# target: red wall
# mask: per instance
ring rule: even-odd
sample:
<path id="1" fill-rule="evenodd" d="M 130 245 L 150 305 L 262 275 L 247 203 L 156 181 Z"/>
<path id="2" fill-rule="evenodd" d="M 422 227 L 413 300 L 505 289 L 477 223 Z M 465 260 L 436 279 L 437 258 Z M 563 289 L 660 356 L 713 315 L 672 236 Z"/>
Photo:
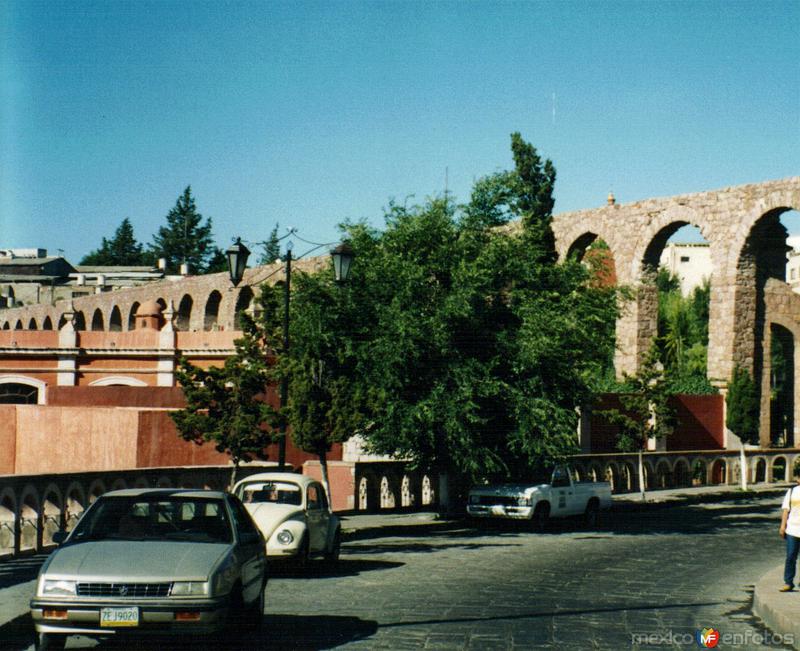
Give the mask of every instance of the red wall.
<path id="1" fill-rule="evenodd" d="M 61 406 L 102 406 L 158 408 L 181 408 L 186 405 L 182 389 L 178 387 L 136 387 L 115 385 L 113 386 L 56 386 L 48 387 L 48 405 Z"/>
<path id="2" fill-rule="evenodd" d="M 14 474 L 15 470 L 16 450 L 16 405 L 0 405 L 0 475 L 5 474 Z"/>
<path id="3" fill-rule="evenodd" d="M 681 450 L 704 450 L 723 449 L 724 432 L 723 407 L 723 399 L 721 395 L 675 395 L 670 400 L 670 404 L 674 408 L 678 422 L 673 433 L 666 437 L 666 446 L 668 451 Z M 618 394 L 602 394 L 593 408 L 590 424 L 591 435 L 590 453 L 618 452 L 616 441 L 619 427 L 609 422 L 598 413 L 603 410 L 617 409 L 622 410 Z"/>
<path id="4" fill-rule="evenodd" d="M 351 511 L 355 509 L 355 473 L 354 464 L 340 461 L 328 461 L 329 486 L 331 494 L 331 507 L 333 511 Z M 322 480 L 321 466 L 318 460 L 306 462 L 303 466 L 303 474 L 320 481 Z"/>

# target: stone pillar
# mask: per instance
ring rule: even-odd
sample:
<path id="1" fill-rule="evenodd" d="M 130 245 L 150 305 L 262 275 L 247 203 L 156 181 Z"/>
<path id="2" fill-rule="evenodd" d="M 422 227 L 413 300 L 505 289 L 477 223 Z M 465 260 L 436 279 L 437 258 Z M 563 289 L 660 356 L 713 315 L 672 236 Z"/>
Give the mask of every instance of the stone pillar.
<path id="1" fill-rule="evenodd" d="M 174 373 L 175 369 L 176 335 L 174 325 L 175 313 L 173 301 L 171 299 L 168 304 L 167 308 L 163 314 L 164 320 L 164 324 L 159 333 L 159 348 L 157 364 L 157 386 L 164 387 L 169 387 L 174 386 L 175 380 Z"/>
<path id="2" fill-rule="evenodd" d="M 763 356 L 762 374 L 760 378 L 754 378 L 757 385 L 760 384 L 759 444 L 763 448 L 767 448 L 771 446 L 771 372 L 771 355 L 767 352 L 771 350 L 772 342 L 772 336 L 771 327 L 764 327 L 763 348 L 765 352 Z"/>
<path id="3" fill-rule="evenodd" d="M 58 339 L 57 386 L 76 386 L 77 359 L 78 354 L 77 339 L 77 334 L 74 328 L 74 322 L 75 308 L 71 301 L 68 308 L 64 315 L 66 322 L 63 327 L 59 330 Z"/>

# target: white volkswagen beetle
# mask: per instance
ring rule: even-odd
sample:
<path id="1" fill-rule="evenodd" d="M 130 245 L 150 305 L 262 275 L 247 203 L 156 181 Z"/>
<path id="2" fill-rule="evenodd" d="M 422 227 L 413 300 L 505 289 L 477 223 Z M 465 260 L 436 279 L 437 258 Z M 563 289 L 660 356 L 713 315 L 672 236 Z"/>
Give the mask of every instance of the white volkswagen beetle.
<path id="1" fill-rule="evenodd" d="M 271 472 L 251 475 L 235 484 L 233 491 L 241 500 L 266 539 L 266 551 L 269 559 L 292 558 L 303 564 L 312 556 L 322 556 L 330 563 L 337 562 L 340 554 L 341 536 L 340 520 L 330 511 L 325 491 L 320 483 L 306 476 L 285 472 Z"/>

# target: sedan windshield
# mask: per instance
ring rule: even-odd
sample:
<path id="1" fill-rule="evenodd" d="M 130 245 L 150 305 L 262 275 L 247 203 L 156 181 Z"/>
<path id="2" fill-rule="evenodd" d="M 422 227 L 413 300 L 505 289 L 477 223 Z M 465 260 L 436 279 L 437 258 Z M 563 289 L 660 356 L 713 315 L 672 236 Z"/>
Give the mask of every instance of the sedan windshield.
<path id="1" fill-rule="evenodd" d="M 219 499 L 190 498 L 159 495 L 146 496 L 123 496 L 101 497 L 80 521 L 71 537 L 71 541 L 102 540 L 145 540 L 223 543 L 230 544 L 232 540 L 232 530 L 223 501 Z"/>

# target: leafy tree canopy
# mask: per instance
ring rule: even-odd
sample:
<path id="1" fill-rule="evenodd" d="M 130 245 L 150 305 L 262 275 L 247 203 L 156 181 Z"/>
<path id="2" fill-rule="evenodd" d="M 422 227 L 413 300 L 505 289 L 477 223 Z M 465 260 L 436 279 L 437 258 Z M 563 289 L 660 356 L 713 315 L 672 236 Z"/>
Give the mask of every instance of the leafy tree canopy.
<path id="1" fill-rule="evenodd" d="M 101 246 L 83 257 L 79 263 L 80 265 L 95 266 L 142 266 L 154 264 L 154 256 L 149 252 L 143 251 L 143 245 L 136 240 L 131 222 L 125 217 L 111 239 L 102 238 Z"/>

